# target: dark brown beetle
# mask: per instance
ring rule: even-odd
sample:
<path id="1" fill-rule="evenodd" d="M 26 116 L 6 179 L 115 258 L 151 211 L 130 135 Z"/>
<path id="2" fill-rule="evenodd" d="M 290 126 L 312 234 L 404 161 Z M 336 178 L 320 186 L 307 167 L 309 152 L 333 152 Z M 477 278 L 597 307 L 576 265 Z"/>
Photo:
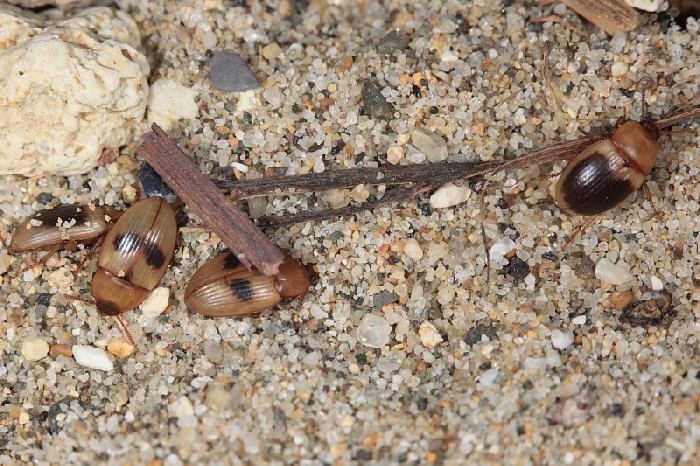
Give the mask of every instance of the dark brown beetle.
<path id="1" fill-rule="evenodd" d="M 284 299 L 293 299 L 306 293 L 315 280 L 315 274 L 308 268 L 289 256 L 280 266 L 278 275 L 271 277 L 263 274 L 255 268 L 248 270 L 240 262 L 233 253 L 227 252 L 208 260 L 197 270 L 190 280 L 185 292 L 185 304 L 194 311 L 207 316 L 220 317 L 256 315 L 264 310 L 277 304 Z"/>
<path id="2" fill-rule="evenodd" d="M 167 201 L 160 197 L 151 197 L 137 202 L 124 213 L 108 233 L 98 259 L 98 269 L 92 279 L 92 293 L 95 299 L 98 312 L 104 315 L 116 315 L 130 310 L 139 305 L 160 281 L 171 261 L 175 251 L 177 231 L 177 225 L 174 213 Z"/>
<path id="3" fill-rule="evenodd" d="M 630 120 L 621 124 L 610 137 L 597 141 L 573 158 L 561 174 L 556 186 L 555 199 L 560 208 L 570 214 L 589 216 L 595 216 L 616 206 L 644 184 L 645 177 L 650 173 L 656 162 L 660 151 L 658 127 L 652 122 L 648 121 L 639 122 Z"/>
<path id="4" fill-rule="evenodd" d="M 91 243 L 104 235 L 111 224 L 121 213 L 109 206 L 95 206 L 71 204 L 72 205 L 60 205 L 54 208 L 42 211 L 24 221 L 15 231 L 8 249 L 10 253 L 14 254 L 40 250 L 74 249 L 77 243 Z M 63 228 L 64 224 L 71 225 Z"/>

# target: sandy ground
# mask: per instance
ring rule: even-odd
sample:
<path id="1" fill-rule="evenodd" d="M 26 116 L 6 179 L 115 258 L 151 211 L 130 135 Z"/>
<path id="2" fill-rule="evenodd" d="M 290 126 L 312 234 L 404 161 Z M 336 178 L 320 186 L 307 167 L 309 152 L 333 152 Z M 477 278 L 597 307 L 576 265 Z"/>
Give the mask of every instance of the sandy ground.
<path id="1" fill-rule="evenodd" d="M 6 246 L 15 226 L 27 215 L 60 202 L 102 202 L 125 208 L 139 163 L 130 145 L 115 163 L 82 176 L 0 179 L 2 289 L 0 313 L 0 464 L 463 464 L 693 464 L 698 456 L 700 384 L 698 348 L 700 286 L 698 242 L 700 119 L 662 137 L 662 154 L 648 181 L 660 219 L 640 193 L 600 218 L 565 250 L 561 247 L 582 219 L 562 213 L 551 196 L 562 162 L 490 176 L 483 204 L 475 192 L 462 205 L 431 210 L 428 195 L 348 218 L 267 231 L 271 238 L 303 261 L 315 264 L 321 280 L 300 303 L 283 304 L 255 318 L 207 319 L 187 310 L 182 299 L 188 276 L 224 246 L 206 230 L 189 229 L 162 284 L 169 289 L 170 305 L 163 314 L 150 318 L 138 310 L 124 315 L 137 346 L 131 356 L 114 359 L 112 371 L 91 370 L 62 354 L 30 362 L 21 352 L 27 341 L 103 348 L 124 334 L 114 319 L 101 318 L 91 304 L 68 299 L 64 295 L 88 295 L 95 258 L 77 270 L 84 252 L 66 253 L 16 279 L 11 276 L 31 261 L 30 256 L 9 257 Z M 308 0 L 255 2 L 121 2 L 139 24 L 154 73 L 197 91 L 198 116 L 170 133 L 213 179 L 235 175 L 231 163 L 247 161 L 249 179 L 268 173 L 306 173 L 391 163 L 431 163 L 446 143 L 449 161 L 493 160 L 520 155 L 587 132 L 608 131 L 620 116 L 640 118 L 644 91 L 649 118 L 660 118 L 699 94 L 700 86 L 700 36 L 697 21 L 683 31 L 665 16 L 643 14 L 640 29 L 612 39 L 558 4 L 542 7 L 536 2 L 365 2 Z M 209 81 L 210 50 L 231 50 L 242 56 L 262 84 L 246 111 L 237 94 L 217 91 Z M 349 191 L 270 197 L 255 207 L 270 214 L 362 201 L 377 192 L 370 186 Z M 363 109 L 361 91 L 366 78 L 375 78 L 397 113 L 388 121 L 373 118 Z M 663 321 L 626 318 L 625 305 L 670 296 Z M 624 284 L 612 285 L 597 278 L 593 267 L 605 258 L 631 275 Z M 421 154 L 414 146 L 422 132 L 440 136 L 435 153 Z M 481 226 L 483 222 L 489 247 L 508 256 L 494 258 L 488 284 Z M 408 34 L 406 47 L 384 38 L 396 26 Z M 391 333 L 375 335 L 366 328 L 372 322 Z M 553 14 L 556 21 L 533 21 Z M 190 213 L 189 227 L 200 226 Z"/>

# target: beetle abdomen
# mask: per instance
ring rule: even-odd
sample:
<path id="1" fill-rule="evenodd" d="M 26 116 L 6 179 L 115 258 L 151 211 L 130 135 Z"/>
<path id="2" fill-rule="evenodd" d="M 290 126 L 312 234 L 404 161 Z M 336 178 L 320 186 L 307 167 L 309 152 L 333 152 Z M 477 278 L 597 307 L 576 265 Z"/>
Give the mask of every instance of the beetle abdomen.
<path id="1" fill-rule="evenodd" d="M 92 294 L 96 301 L 96 306 L 99 312 L 103 315 L 116 315 L 134 308 L 140 304 L 147 296 L 150 290 L 134 285 L 127 280 L 114 275 L 102 268 L 98 268 L 92 279 Z"/>
<path id="2" fill-rule="evenodd" d="M 555 197 L 559 206 L 568 213 L 587 216 L 599 214 L 614 207 L 620 203 L 641 186 L 644 180 L 644 176 L 634 164 L 632 164 L 610 139 L 605 139 L 594 144 L 573 159 L 562 173 L 557 184 Z"/>

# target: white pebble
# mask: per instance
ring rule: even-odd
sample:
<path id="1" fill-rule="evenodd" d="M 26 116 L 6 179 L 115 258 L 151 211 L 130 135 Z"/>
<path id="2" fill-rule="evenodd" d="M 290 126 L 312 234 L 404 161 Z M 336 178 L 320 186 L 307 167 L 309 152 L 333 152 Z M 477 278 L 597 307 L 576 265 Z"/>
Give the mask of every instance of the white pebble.
<path id="1" fill-rule="evenodd" d="M 498 374 L 498 369 L 489 369 L 480 375 L 478 381 L 482 388 L 489 387 L 497 384 L 495 384 Z"/>
<path id="2" fill-rule="evenodd" d="M 580 315 L 572 319 L 572 323 L 576 325 L 583 325 L 586 323 L 587 319 L 588 318 L 584 315 Z"/>
<path id="3" fill-rule="evenodd" d="M 563 331 L 558 329 L 552 330 L 551 338 L 552 344 L 555 349 L 564 350 L 574 342 L 574 336 L 573 332 L 569 331 Z"/>
<path id="4" fill-rule="evenodd" d="M 410 258 L 414 260 L 420 260 L 423 256 L 423 252 L 421 247 L 417 240 L 413 238 L 410 238 L 405 241 L 404 246 L 404 253 Z"/>
<path id="5" fill-rule="evenodd" d="M 202 39 L 202 45 L 207 49 L 212 49 L 216 46 L 217 42 L 217 39 L 216 34 L 211 31 L 206 31 L 202 36 L 201 41 Z"/>
<path id="6" fill-rule="evenodd" d="M 169 288 L 165 287 L 158 287 L 152 291 L 140 306 L 140 310 L 145 317 L 154 318 L 158 316 L 164 312 L 168 305 L 169 293 Z"/>
<path id="7" fill-rule="evenodd" d="M 392 164 L 398 164 L 404 156 L 404 151 L 403 147 L 399 146 L 392 146 L 387 149 L 387 161 Z"/>
<path id="8" fill-rule="evenodd" d="M 529 357 L 525 359 L 524 365 L 525 369 L 529 370 L 533 370 L 543 372 L 546 370 L 547 365 L 546 358 L 541 358 Z"/>
<path id="9" fill-rule="evenodd" d="M 467 185 L 457 186 L 452 183 L 447 183 L 438 189 L 430 198 L 430 207 L 433 209 L 446 208 L 454 206 L 464 202 L 469 199 L 472 191 Z"/>
<path id="10" fill-rule="evenodd" d="M 190 400 L 186 396 L 182 396 L 175 400 L 169 407 L 169 411 L 172 416 L 179 418 L 194 415 L 194 408 Z"/>
<path id="11" fill-rule="evenodd" d="M 515 248 L 515 243 L 509 238 L 502 238 L 497 242 L 492 245 L 489 250 L 489 254 L 491 259 L 502 258 L 505 256 Z"/>
<path id="12" fill-rule="evenodd" d="M 595 266 L 595 275 L 597 279 L 612 285 L 622 285 L 633 280 L 634 276 L 629 273 L 620 263 L 616 264 L 611 263 L 607 258 L 601 258 Z"/>
<path id="13" fill-rule="evenodd" d="M 651 286 L 654 291 L 660 291 L 664 289 L 664 285 L 662 281 L 657 277 L 652 275 L 650 278 Z"/>
<path id="14" fill-rule="evenodd" d="M 72 350 L 73 356 L 77 363 L 88 368 L 106 371 L 110 371 L 113 370 L 113 364 L 106 351 L 95 347 L 84 345 L 73 345 Z"/>
<path id="15" fill-rule="evenodd" d="M 667 9 L 669 5 L 665 0 L 624 0 L 626 4 L 634 8 L 637 8 L 649 12 L 656 12 Z"/>
<path id="16" fill-rule="evenodd" d="M 625 63 L 619 62 L 615 62 L 611 67 L 611 72 L 612 76 L 617 77 L 619 77 L 623 75 L 627 72 L 629 68 L 627 64 Z"/>
<path id="17" fill-rule="evenodd" d="M 365 314 L 357 329 L 357 339 L 365 346 L 373 348 L 381 348 L 389 342 L 392 329 L 391 325 L 383 317 L 372 314 Z"/>
<path id="18" fill-rule="evenodd" d="M 21 353 L 24 358 L 29 361 L 38 361 L 47 355 L 49 351 L 49 346 L 47 342 L 41 339 L 29 339 L 22 342 Z"/>
<path id="19" fill-rule="evenodd" d="M 439 332 L 433 324 L 425 320 L 420 326 L 419 331 L 419 335 L 421 342 L 425 347 L 432 350 L 435 346 L 443 341 L 442 337 Z"/>

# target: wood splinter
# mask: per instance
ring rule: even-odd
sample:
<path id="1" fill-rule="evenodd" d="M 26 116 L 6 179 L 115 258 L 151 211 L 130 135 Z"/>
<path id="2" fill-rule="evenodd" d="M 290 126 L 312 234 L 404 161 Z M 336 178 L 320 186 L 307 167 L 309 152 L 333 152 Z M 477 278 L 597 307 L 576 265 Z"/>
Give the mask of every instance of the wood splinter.
<path id="1" fill-rule="evenodd" d="M 216 186 L 168 136 L 155 122 L 152 126 L 153 133 L 149 134 L 137 149 L 138 153 L 147 161 L 173 190 L 234 253 L 241 262 L 249 268 L 253 266 L 266 275 L 276 275 L 285 257 L 284 253 L 257 227 L 249 219 L 237 206 L 222 193 Z"/>

